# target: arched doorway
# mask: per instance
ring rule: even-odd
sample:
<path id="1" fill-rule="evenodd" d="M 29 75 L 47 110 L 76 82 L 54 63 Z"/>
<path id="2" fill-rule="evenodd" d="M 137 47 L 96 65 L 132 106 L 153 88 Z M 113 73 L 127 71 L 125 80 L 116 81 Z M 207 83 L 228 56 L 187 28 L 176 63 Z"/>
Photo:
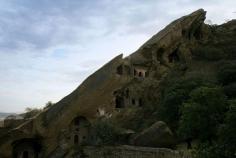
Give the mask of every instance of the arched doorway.
<path id="1" fill-rule="evenodd" d="M 139 72 L 138 76 L 141 77 L 143 77 L 142 72 Z"/>
<path id="2" fill-rule="evenodd" d="M 90 123 L 85 117 L 79 116 L 77 117 L 72 120 L 70 130 L 71 128 L 71 143 L 74 145 L 79 145 L 86 144 L 88 140 L 88 136 L 90 127 Z"/>
<path id="3" fill-rule="evenodd" d="M 29 158 L 29 152 L 28 151 L 24 151 L 23 154 L 23 158 Z"/>
<path id="4" fill-rule="evenodd" d="M 23 139 L 17 140 L 12 143 L 12 148 L 13 146 L 12 152 L 13 158 L 38 158 L 39 154 L 41 150 L 41 146 L 39 140 L 32 138 L 25 138 Z"/>

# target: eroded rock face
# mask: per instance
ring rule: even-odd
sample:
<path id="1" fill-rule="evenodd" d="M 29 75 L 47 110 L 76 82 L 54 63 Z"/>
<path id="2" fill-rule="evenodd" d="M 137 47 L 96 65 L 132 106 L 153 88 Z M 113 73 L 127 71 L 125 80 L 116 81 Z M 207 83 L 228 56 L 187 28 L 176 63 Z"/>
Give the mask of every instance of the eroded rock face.
<path id="1" fill-rule="evenodd" d="M 101 114 L 107 117 L 112 117 L 119 113 L 121 108 L 132 107 L 141 108 L 150 104 L 150 96 L 159 96 L 158 92 L 154 94 L 152 90 L 158 89 L 160 81 L 164 79 L 171 69 L 178 65 L 183 69 L 183 75 L 193 60 L 193 51 L 198 45 L 207 43 L 209 40 L 216 39 L 214 42 L 220 42 L 221 34 L 211 35 L 214 30 L 226 30 L 228 38 L 235 35 L 235 22 L 231 22 L 213 29 L 204 23 L 206 13 L 203 9 L 199 9 L 191 14 L 174 21 L 150 39 L 135 52 L 129 56 L 125 58 L 120 55 L 116 57 L 93 74 L 86 79 L 77 89 L 54 105 L 40 114 L 29 122 L 17 128 L 17 132 L 22 134 L 15 134 L 15 130 L 11 131 L 4 136 L 0 138 L 0 155 L 3 157 L 12 157 L 12 148 L 11 143 L 24 137 L 31 138 L 38 136 L 42 139 L 43 153 L 38 154 L 45 158 L 51 154 L 53 158 L 53 152 L 62 149 L 58 144 L 70 144 L 72 138 L 62 133 L 64 131 L 69 131 L 70 125 L 73 120 L 78 117 L 85 117 L 90 123 L 97 119 Z M 137 145 L 153 146 L 160 147 L 172 145 L 173 141 L 173 136 L 169 128 L 162 122 L 157 122 L 141 133 L 135 139 Z M 155 136 L 152 141 L 147 135 Z M 158 97 L 153 101 L 158 102 Z M 162 140 L 162 138 L 167 138 L 167 140 Z"/>
<path id="2" fill-rule="evenodd" d="M 139 146 L 157 147 L 173 147 L 175 144 L 175 139 L 173 134 L 169 127 L 167 126 L 165 122 L 161 121 L 159 121 L 155 123 L 150 127 L 148 128 L 143 130 L 143 131 L 133 138 L 131 140 L 131 144 Z"/>

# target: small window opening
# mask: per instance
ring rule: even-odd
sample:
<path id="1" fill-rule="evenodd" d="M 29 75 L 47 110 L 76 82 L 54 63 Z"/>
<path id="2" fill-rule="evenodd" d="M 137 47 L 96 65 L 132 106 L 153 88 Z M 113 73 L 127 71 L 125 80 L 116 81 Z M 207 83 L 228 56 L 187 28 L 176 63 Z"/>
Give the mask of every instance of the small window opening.
<path id="1" fill-rule="evenodd" d="M 116 104 L 116 108 L 123 108 L 124 106 L 124 101 L 123 97 L 118 97 L 120 96 L 116 97 L 115 104 Z"/>
<path id="2" fill-rule="evenodd" d="M 79 124 L 79 119 L 75 119 L 74 121 L 74 125 L 78 126 Z"/>
<path id="3" fill-rule="evenodd" d="M 142 72 L 139 72 L 138 76 L 141 77 L 143 77 Z"/>
<path id="4" fill-rule="evenodd" d="M 178 53 L 178 49 L 175 50 L 175 51 L 171 53 L 168 57 L 170 63 L 175 63 L 173 62 L 179 61 L 179 57 L 177 51 Z"/>
<path id="5" fill-rule="evenodd" d="M 127 99 L 129 96 L 129 89 L 127 89 L 125 93 Z"/>
<path id="6" fill-rule="evenodd" d="M 132 101 L 132 105 L 135 105 L 135 99 L 133 97 Z"/>
<path id="7" fill-rule="evenodd" d="M 165 50 L 165 49 L 161 47 L 161 49 L 160 47 L 157 51 L 157 59 L 158 61 L 162 61 L 162 57 Z"/>
<path id="8" fill-rule="evenodd" d="M 78 144 L 79 143 L 79 139 L 78 135 L 75 135 L 74 138 L 74 144 Z"/>
<path id="9" fill-rule="evenodd" d="M 134 76 L 138 75 L 137 74 L 137 72 L 135 68 L 134 70 Z"/>
<path id="10" fill-rule="evenodd" d="M 141 98 L 139 98 L 139 105 L 140 107 L 143 106 L 143 102 Z"/>

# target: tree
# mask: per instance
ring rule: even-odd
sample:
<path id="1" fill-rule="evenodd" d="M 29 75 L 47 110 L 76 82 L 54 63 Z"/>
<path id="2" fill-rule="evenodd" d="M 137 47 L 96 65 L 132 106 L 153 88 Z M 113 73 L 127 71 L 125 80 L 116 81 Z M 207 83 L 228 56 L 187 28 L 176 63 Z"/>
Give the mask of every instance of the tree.
<path id="1" fill-rule="evenodd" d="M 200 140 L 203 142 L 212 142 L 212 140 L 216 135 L 219 124 L 223 122 L 224 111 L 225 112 L 227 108 L 226 104 L 226 100 L 227 101 L 225 96 L 221 89 L 222 88 L 216 87 L 212 88 L 206 87 L 199 87 L 191 92 L 190 95 L 190 99 L 182 105 L 181 112 L 182 113 L 181 118 L 179 124 L 178 133 L 180 137 L 186 140 L 187 139 L 191 139 L 195 138 Z"/>
<path id="2" fill-rule="evenodd" d="M 96 142 L 95 144 L 102 145 L 115 145 L 113 144 L 117 143 L 120 130 L 112 124 L 109 120 L 105 119 L 103 119 L 96 121 L 93 125 L 93 127 L 92 134 L 95 140 L 94 139 L 93 143 Z"/>
<path id="3" fill-rule="evenodd" d="M 26 111 L 23 115 L 24 119 L 28 119 L 34 117 L 35 116 L 43 110 L 40 109 L 27 107 L 25 110 Z"/>
<path id="4" fill-rule="evenodd" d="M 185 79 L 174 81 L 168 84 L 162 93 L 160 109 L 159 110 L 159 114 L 162 120 L 166 122 L 172 129 L 176 129 L 180 118 L 180 110 L 179 110 L 183 104 L 185 102 L 189 99 L 189 95 L 191 91 L 200 86 L 205 85 L 209 85 L 209 83 L 199 78 L 188 78 L 190 79 Z"/>
<path id="5" fill-rule="evenodd" d="M 231 61 L 233 62 L 224 62 L 220 63 L 220 67 L 218 71 L 218 79 L 221 84 L 226 85 L 227 85 L 236 81 L 236 66 L 235 61 Z"/>
<path id="6" fill-rule="evenodd" d="M 44 109 L 47 109 L 54 105 L 51 101 L 48 101 L 45 105 Z"/>
<path id="7" fill-rule="evenodd" d="M 219 134 L 220 140 L 220 145 L 221 143 L 223 147 L 224 146 L 225 155 L 230 158 L 235 156 L 236 152 L 236 98 L 235 100 L 231 100 L 229 104 L 229 109 L 226 114 L 225 117 L 224 124 L 220 130 Z"/>

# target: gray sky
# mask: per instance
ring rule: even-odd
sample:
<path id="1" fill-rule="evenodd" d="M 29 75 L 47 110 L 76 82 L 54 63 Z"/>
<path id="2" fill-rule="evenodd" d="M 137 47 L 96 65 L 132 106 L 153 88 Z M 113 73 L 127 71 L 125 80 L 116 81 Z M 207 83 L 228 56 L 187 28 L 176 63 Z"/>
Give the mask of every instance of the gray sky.
<path id="1" fill-rule="evenodd" d="M 0 0 L 0 106 L 0 111 L 7 112 L 22 112 L 27 107 L 43 107 L 47 101 L 51 101 L 56 102 L 76 88 L 85 78 L 112 58 L 121 53 L 128 55 L 136 50 L 148 39 L 173 20 L 200 8 L 204 9 L 208 12 L 206 17 L 214 23 L 220 24 L 230 19 L 235 19 L 236 15 L 236 0 L 133 0 L 53 0 Z"/>

